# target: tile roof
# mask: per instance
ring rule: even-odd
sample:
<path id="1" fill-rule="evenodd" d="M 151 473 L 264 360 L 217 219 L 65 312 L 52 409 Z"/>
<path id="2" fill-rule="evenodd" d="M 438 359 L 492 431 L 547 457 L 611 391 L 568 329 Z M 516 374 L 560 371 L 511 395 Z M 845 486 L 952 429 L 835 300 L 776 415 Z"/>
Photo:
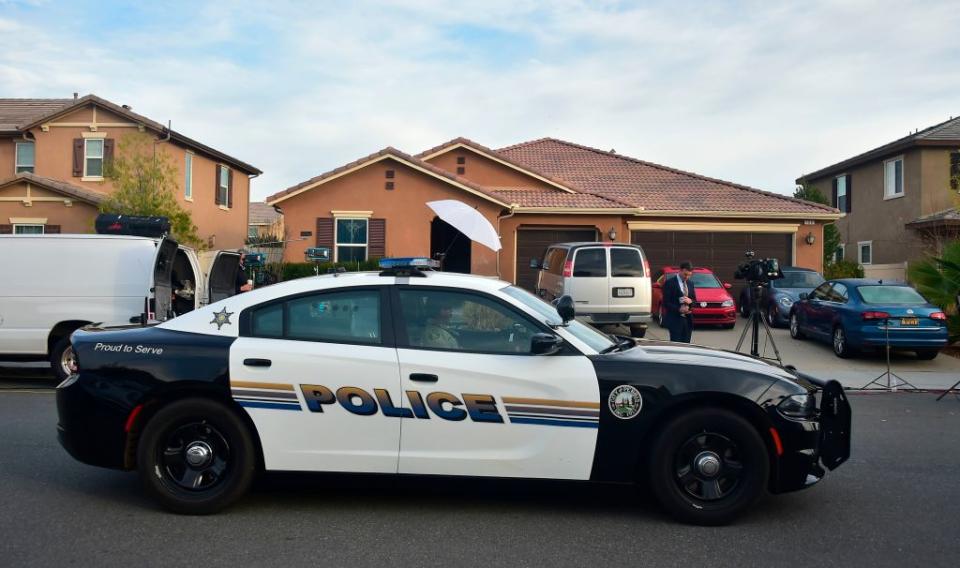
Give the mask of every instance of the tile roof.
<path id="1" fill-rule="evenodd" d="M 493 194 L 505 202 L 522 207 L 547 208 L 600 209 L 636 209 L 623 203 L 588 193 L 569 193 L 557 191 L 545 191 L 541 189 L 519 188 L 490 188 Z"/>
<path id="2" fill-rule="evenodd" d="M 829 175 L 842 173 L 847 168 L 892 154 L 913 146 L 951 146 L 960 147 L 960 117 L 952 118 L 922 130 L 910 134 L 906 136 L 863 153 L 859 154 L 798 178 L 797 183 L 818 179 Z"/>
<path id="3" fill-rule="evenodd" d="M 572 189 L 643 209 L 647 212 L 708 213 L 767 213 L 805 215 L 837 214 L 836 210 L 831 207 L 667 167 L 614 153 L 552 138 L 543 138 L 496 150 L 498 154 L 547 174 L 568 184 Z"/>
<path id="4" fill-rule="evenodd" d="M 960 212 L 955 208 L 951 208 L 922 216 L 907 223 L 906 226 L 915 229 L 924 229 L 948 226 L 960 226 Z"/>
<path id="5" fill-rule="evenodd" d="M 0 181 L 0 187 L 5 187 L 23 181 L 28 182 L 75 199 L 98 205 L 104 200 L 104 195 L 97 192 L 93 191 L 58 180 L 35 175 L 31 173 L 21 172 L 10 178 Z"/>
<path id="6" fill-rule="evenodd" d="M 249 206 L 248 223 L 252 225 L 255 224 L 261 224 L 270 225 L 280 218 L 281 214 L 272 206 L 264 202 L 250 202 Z"/>
<path id="7" fill-rule="evenodd" d="M 30 123 L 37 118 L 62 109 L 73 103 L 74 99 L 28 99 L 0 98 L 0 131 L 17 132 L 19 126 Z"/>

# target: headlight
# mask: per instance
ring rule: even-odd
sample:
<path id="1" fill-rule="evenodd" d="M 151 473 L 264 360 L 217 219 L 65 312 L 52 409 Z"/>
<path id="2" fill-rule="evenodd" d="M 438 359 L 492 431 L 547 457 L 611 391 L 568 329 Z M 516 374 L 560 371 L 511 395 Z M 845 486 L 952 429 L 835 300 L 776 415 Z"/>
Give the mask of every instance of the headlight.
<path id="1" fill-rule="evenodd" d="M 724 301 L 721 303 L 721 307 L 733 307 L 735 302 L 731 299 L 729 300 Z"/>
<path id="2" fill-rule="evenodd" d="M 778 409 L 783 415 L 794 418 L 811 418 L 817 414 L 815 395 L 809 394 L 799 394 L 787 397 L 778 405 Z"/>
<path id="3" fill-rule="evenodd" d="M 788 308 L 792 306 L 793 302 L 793 300 L 789 297 L 784 296 L 778 299 L 778 303 L 783 306 Z"/>

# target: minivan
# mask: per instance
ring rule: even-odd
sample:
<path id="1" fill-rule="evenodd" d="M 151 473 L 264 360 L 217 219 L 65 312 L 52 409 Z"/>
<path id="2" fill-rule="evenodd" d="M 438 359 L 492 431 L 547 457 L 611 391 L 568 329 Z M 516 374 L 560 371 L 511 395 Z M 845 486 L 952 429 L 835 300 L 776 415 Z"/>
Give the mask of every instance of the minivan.
<path id="1" fill-rule="evenodd" d="M 532 258 L 530 267 L 538 270 L 536 293 L 549 302 L 569 294 L 574 299 L 577 319 L 596 326 L 621 324 L 629 326 L 633 337 L 643 337 L 651 318 L 651 285 L 649 264 L 641 246 L 606 242 L 556 243 L 548 247 L 542 260 Z"/>

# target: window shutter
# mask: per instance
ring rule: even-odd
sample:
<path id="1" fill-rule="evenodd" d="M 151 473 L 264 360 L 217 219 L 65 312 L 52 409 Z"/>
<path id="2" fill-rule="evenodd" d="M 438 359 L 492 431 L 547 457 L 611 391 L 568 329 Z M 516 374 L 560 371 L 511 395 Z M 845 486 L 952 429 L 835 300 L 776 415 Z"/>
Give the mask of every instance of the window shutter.
<path id="1" fill-rule="evenodd" d="M 108 139 L 110 138 L 104 140 L 103 154 L 104 162 L 104 171 L 106 176 L 109 165 L 113 162 L 114 156 L 114 139 Z"/>
<path id="2" fill-rule="evenodd" d="M 385 255 L 386 219 L 380 218 L 371 218 L 368 222 L 368 258 L 383 258 Z"/>
<path id="3" fill-rule="evenodd" d="M 214 187 L 215 205 L 221 205 L 219 190 L 220 184 L 220 167 L 222 166 L 217 165 L 214 169 L 215 179 Z"/>
<path id="4" fill-rule="evenodd" d="M 316 243 L 316 247 L 326 247 L 332 250 L 334 245 L 334 218 L 317 218 Z"/>
<path id="5" fill-rule="evenodd" d="M 73 152 L 72 177 L 80 177 L 83 175 L 84 147 L 84 143 L 83 139 L 73 139 Z"/>
<path id="6" fill-rule="evenodd" d="M 832 183 L 832 199 L 831 204 L 835 209 L 838 205 L 838 185 L 837 178 L 833 178 Z"/>
<path id="7" fill-rule="evenodd" d="M 227 199 L 227 207 L 232 209 L 233 203 L 233 169 L 228 170 Z"/>
<path id="8" fill-rule="evenodd" d="M 13 228 L 12 224 L 0 224 L 0 234 L 12 234 L 13 232 Z"/>
<path id="9" fill-rule="evenodd" d="M 44 234 L 61 234 L 61 225 L 49 225 L 49 224 L 44 226 Z"/>
<path id="10" fill-rule="evenodd" d="M 846 208 L 845 212 L 849 214 L 852 210 L 852 175 L 849 174 L 845 176 L 846 180 Z"/>
<path id="11" fill-rule="evenodd" d="M 950 152 L 950 188 L 956 190 L 960 190 L 960 151 Z"/>

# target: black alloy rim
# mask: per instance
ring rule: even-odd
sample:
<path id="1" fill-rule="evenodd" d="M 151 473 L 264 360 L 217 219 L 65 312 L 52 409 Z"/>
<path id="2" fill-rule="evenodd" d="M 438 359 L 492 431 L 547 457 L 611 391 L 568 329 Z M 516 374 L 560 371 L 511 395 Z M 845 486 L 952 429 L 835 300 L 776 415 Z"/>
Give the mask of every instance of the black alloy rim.
<path id="1" fill-rule="evenodd" d="M 704 431 L 693 436 L 682 445 L 676 456 L 674 468 L 676 483 L 685 494 L 699 501 L 712 502 L 727 497 L 740 486 L 744 473 L 744 468 L 737 445 L 727 437 L 717 433 Z"/>
<path id="2" fill-rule="evenodd" d="M 161 451 L 160 460 L 166 475 L 177 487 L 192 491 L 203 491 L 213 488 L 225 479 L 230 457 L 230 449 L 223 435 L 213 426 L 206 422 L 192 422 L 178 427 L 167 436 Z"/>

